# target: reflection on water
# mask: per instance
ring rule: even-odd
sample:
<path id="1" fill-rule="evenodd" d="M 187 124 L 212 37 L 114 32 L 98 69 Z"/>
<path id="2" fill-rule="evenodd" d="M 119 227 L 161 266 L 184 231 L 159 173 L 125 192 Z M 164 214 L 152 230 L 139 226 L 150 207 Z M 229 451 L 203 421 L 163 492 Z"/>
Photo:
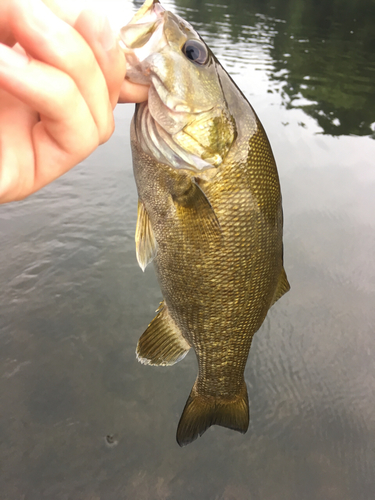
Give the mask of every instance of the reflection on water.
<path id="1" fill-rule="evenodd" d="M 152 269 L 142 273 L 136 263 L 134 244 L 137 199 L 131 169 L 128 128 L 133 106 L 118 106 L 115 136 L 72 172 L 26 201 L 0 207 L 1 254 L 0 279 L 0 499 L 55 500 L 183 499 L 370 500 L 375 489 L 375 423 L 373 411 L 375 397 L 374 338 L 375 310 L 375 196 L 375 143 L 370 137 L 351 137 L 347 134 L 368 134 L 373 118 L 373 52 L 370 2 L 244 2 L 181 2 L 166 3 L 197 26 L 256 109 L 268 133 L 279 166 L 285 213 L 285 265 L 293 289 L 274 306 L 254 340 L 245 374 L 249 392 L 252 423 L 244 436 L 222 428 L 210 428 L 201 439 L 181 450 L 174 441 L 179 415 L 196 376 L 196 361 L 191 354 L 175 366 L 158 369 L 137 364 L 134 346 L 158 305 L 161 296 Z M 119 10 L 129 15 L 130 2 L 105 2 L 117 23 Z M 349 36 L 350 19 L 357 19 L 364 31 Z"/>
<path id="2" fill-rule="evenodd" d="M 286 109 L 299 108 L 315 119 L 324 132 L 333 136 L 354 134 L 375 136 L 375 4 L 372 0 L 346 1 L 330 0 L 318 3 L 314 0 L 279 0 L 250 2 L 243 0 L 204 2 L 197 0 L 176 0 L 176 4 L 181 7 L 188 20 L 222 39 L 223 30 L 230 44 L 246 41 L 256 41 L 259 48 L 270 55 L 272 62 L 267 72 L 270 80 L 270 90 L 279 91 Z M 273 87 L 272 82 L 280 84 Z"/>

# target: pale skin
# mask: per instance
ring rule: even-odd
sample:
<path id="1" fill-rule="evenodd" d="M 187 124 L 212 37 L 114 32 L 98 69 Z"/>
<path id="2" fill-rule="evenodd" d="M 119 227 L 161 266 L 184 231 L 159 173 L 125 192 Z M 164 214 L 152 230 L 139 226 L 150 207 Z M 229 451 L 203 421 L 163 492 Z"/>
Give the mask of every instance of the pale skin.
<path id="1" fill-rule="evenodd" d="M 118 102 L 141 102 L 147 99 L 148 87 L 133 84 L 125 80 L 126 68 L 124 56 L 106 18 L 90 10 L 84 10 L 75 2 L 71 5 L 61 0 L 0 0 L 0 203 L 23 199 L 58 178 L 92 153 L 97 146 L 108 140 L 114 129 L 113 109 Z"/>

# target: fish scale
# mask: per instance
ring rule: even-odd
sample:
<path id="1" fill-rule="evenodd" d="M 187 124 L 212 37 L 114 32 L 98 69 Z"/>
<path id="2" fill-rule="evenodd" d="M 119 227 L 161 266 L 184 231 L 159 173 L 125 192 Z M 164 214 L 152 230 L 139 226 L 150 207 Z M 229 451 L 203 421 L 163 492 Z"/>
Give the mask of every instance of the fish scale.
<path id="1" fill-rule="evenodd" d="M 177 441 L 181 446 L 190 443 L 212 425 L 220 425 L 245 433 L 249 422 L 249 408 L 244 372 L 253 336 L 261 325 L 271 305 L 290 288 L 283 268 L 282 219 L 281 195 L 277 171 L 271 148 L 264 130 L 251 106 L 192 27 L 172 13 L 163 10 L 157 1 L 147 0 L 128 28 L 124 28 L 123 38 L 129 45 L 125 52 L 134 63 L 138 51 L 129 46 L 140 46 L 135 38 L 143 14 L 157 23 L 149 41 L 150 53 L 136 64 L 142 78 L 151 73 L 150 82 L 162 82 L 162 94 L 154 86 L 147 102 L 137 106 L 131 129 L 131 138 L 134 170 L 139 199 L 136 239 L 137 256 L 142 269 L 153 260 L 164 300 L 155 317 L 140 339 L 137 349 L 138 359 L 145 364 L 170 365 L 182 359 L 192 346 L 196 354 L 198 363 L 198 376 L 185 406 L 177 431 Z M 201 52 L 201 68 L 187 58 L 195 49 Z M 163 129 L 163 138 L 150 134 L 145 124 L 156 122 L 153 131 Z M 183 159 L 170 152 L 184 149 Z M 186 53 L 183 49 L 192 39 L 194 43 Z M 132 68 L 133 81 L 137 81 L 137 72 Z M 144 35 L 144 28 L 140 28 L 140 37 Z M 203 101 L 209 109 L 201 109 Z M 178 72 L 173 70 L 178 60 Z M 151 152 L 157 148 L 157 157 Z M 177 111 L 182 106 L 183 115 Z"/>

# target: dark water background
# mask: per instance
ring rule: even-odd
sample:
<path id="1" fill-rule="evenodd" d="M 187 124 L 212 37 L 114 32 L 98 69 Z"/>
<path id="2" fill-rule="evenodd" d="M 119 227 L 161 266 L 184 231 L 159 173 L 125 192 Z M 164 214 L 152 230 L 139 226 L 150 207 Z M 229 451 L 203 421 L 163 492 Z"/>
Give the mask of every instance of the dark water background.
<path id="1" fill-rule="evenodd" d="M 375 259 L 375 2 L 368 0 L 274 0 L 264 1 L 230 0 L 178 0 L 164 4 L 194 24 L 252 103 L 265 126 L 277 160 L 283 193 L 285 222 L 285 267 L 293 289 L 272 308 L 254 341 L 245 374 L 250 397 L 251 423 L 246 436 L 216 426 L 183 450 L 174 442 L 178 420 L 197 373 L 194 353 L 173 367 L 159 369 L 138 364 L 134 353 L 137 340 L 153 316 L 161 297 L 152 267 L 143 274 L 136 264 L 134 241 L 137 198 L 132 173 L 129 143 L 129 122 L 134 108 L 130 104 L 116 107 L 117 129 L 110 142 L 57 182 L 24 201 L 0 207 L 1 252 L 0 257 L 0 500 L 162 500 L 166 499 L 261 500 L 369 500 L 375 497 Z M 104 4 L 114 23 L 125 24 L 139 5 L 121 0 Z"/>

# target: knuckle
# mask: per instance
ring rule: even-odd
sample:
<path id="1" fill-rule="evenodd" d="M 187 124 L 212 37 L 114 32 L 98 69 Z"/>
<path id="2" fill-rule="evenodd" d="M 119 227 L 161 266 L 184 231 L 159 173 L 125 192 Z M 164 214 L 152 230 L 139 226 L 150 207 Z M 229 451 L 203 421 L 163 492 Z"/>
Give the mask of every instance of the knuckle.
<path id="1" fill-rule="evenodd" d="M 22 168 L 17 160 L 13 161 L 2 161 L 0 158 L 0 203 L 3 203 L 11 201 L 20 201 L 26 198 L 30 193 L 34 177 L 33 175 L 21 175 Z"/>
<path id="2" fill-rule="evenodd" d="M 106 115 L 100 127 L 99 132 L 99 139 L 101 145 L 105 142 L 109 140 L 113 133 L 115 128 L 115 124 L 112 110 L 111 106 L 107 111 Z"/>
<path id="3" fill-rule="evenodd" d="M 76 85 L 73 79 L 66 74 L 62 74 L 59 79 L 58 85 L 57 89 L 54 89 L 54 92 L 58 91 L 59 97 L 54 103 L 56 107 L 58 107 L 59 115 L 65 115 L 72 111 L 74 107 L 79 96 L 79 93 Z"/>

